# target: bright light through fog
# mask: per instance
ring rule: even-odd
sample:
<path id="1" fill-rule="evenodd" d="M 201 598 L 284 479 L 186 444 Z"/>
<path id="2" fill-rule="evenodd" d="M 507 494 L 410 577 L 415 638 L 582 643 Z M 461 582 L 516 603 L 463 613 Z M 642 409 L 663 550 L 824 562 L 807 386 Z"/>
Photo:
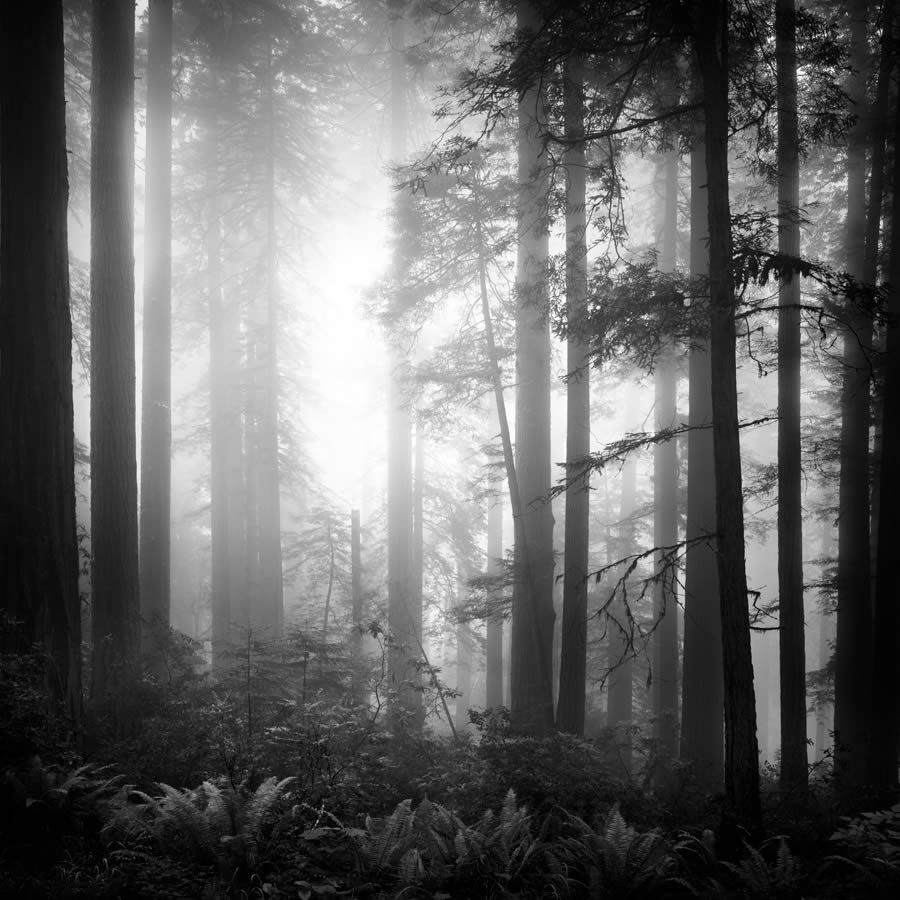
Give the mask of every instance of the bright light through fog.
<path id="1" fill-rule="evenodd" d="M 325 486 L 339 504 L 357 509 L 371 493 L 373 483 L 383 483 L 386 433 L 383 410 L 386 368 L 382 327 L 364 310 L 365 295 L 385 268 L 388 253 L 386 223 L 383 211 L 362 207 L 352 219 L 332 223 L 319 240 L 319 249 L 312 254 L 314 295 L 308 306 L 313 321 L 306 351 L 313 390 L 315 413 L 307 423 L 310 457 Z"/>

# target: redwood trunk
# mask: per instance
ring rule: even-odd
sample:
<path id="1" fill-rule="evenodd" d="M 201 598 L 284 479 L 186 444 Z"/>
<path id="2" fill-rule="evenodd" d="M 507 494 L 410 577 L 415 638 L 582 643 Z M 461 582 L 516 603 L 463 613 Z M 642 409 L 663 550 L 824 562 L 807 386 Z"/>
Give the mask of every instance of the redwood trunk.
<path id="1" fill-rule="evenodd" d="M 0 361 L 0 606 L 11 619 L 22 622 L 21 630 L 1 650 L 27 651 L 37 644 L 46 648 L 48 696 L 63 705 L 76 723 L 81 713 L 81 631 L 75 510 L 71 342 L 67 246 L 67 166 L 65 124 L 63 14 L 59 1 L 0 4 L 0 261 Z"/>
<path id="2" fill-rule="evenodd" d="M 172 0 L 150 0 L 147 69 L 147 103 L 145 255 L 143 330 L 142 422 L 140 520 L 140 589 L 145 658 L 153 671 L 163 675 L 165 662 L 160 644 L 165 640 L 170 620 L 171 535 L 170 530 L 171 486 L 171 228 Z"/>
<path id="3" fill-rule="evenodd" d="M 133 227 L 134 199 L 134 6 L 114 0 L 93 0 L 91 172 L 91 500 L 93 696 L 98 699 L 115 690 L 135 674 L 140 654 L 140 630 L 136 445 Z"/>

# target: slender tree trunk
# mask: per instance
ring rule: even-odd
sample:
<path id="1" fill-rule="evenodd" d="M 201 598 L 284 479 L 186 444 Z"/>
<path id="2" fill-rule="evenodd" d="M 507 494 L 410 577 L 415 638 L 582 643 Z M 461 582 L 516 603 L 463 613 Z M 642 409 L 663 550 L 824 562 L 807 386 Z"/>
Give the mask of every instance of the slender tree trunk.
<path id="1" fill-rule="evenodd" d="M 611 606 L 608 621 L 608 726 L 617 730 L 618 753 L 625 775 L 630 775 L 632 768 L 632 739 L 630 731 L 633 721 L 633 693 L 634 659 L 633 631 L 630 622 L 635 611 L 628 608 L 623 598 L 615 600 Z M 636 531 L 634 525 L 634 517 L 636 502 L 637 459 L 632 453 L 626 459 L 621 472 L 619 519 L 614 550 L 608 554 L 610 558 L 622 559 L 636 551 Z"/>
<path id="2" fill-rule="evenodd" d="M 455 729 L 457 733 L 465 731 L 469 724 L 468 712 L 471 705 L 472 683 L 472 637 L 470 625 L 464 621 L 458 621 L 456 631 L 457 696 L 455 703 Z M 457 562 L 457 607 L 461 610 L 465 605 L 469 578 L 468 565 L 460 558 Z"/>
<path id="3" fill-rule="evenodd" d="M 518 234 L 516 284 L 517 313 L 516 392 L 516 468 L 522 507 L 522 529 L 516 540 L 516 580 L 513 603 L 511 665 L 511 720 L 514 728 L 522 732 L 544 733 L 554 726 L 552 671 L 554 558 L 553 551 L 553 517 L 548 495 L 551 482 L 550 434 L 550 342 L 548 308 L 547 152 L 540 132 L 547 118 L 541 82 L 537 79 L 521 93 L 518 105 Z M 537 36 L 542 20 L 531 0 L 517 0 L 517 26 L 524 35 Z"/>
<path id="4" fill-rule="evenodd" d="M 421 675 L 413 663 L 420 653 L 422 634 L 416 627 L 416 617 L 413 606 L 412 563 L 412 478 L 411 415 L 402 385 L 402 361 L 396 352 L 392 361 L 389 392 L 388 479 L 388 612 L 391 641 L 389 666 L 392 688 L 396 690 L 395 723 L 399 727 L 402 721 L 400 714 L 411 716 L 414 727 L 421 727 L 424 717 L 421 692 L 415 689 L 421 683 Z M 393 0 L 391 14 L 393 18 L 391 32 L 392 61 L 391 66 L 391 158 L 398 163 L 405 157 L 407 124 L 405 28 L 400 0 Z M 406 264 L 403 250 L 398 250 L 392 263 L 399 281 Z M 402 193 L 396 198 L 399 204 L 409 201 Z"/>
<path id="5" fill-rule="evenodd" d="M 567 137 L 574 142 L 567 147 L 564 159 L 566 171 L 566 293 L 568 327 L 567 348 L 567 478 L 574 478 L 577 472 L 584 472 L 583 477 L 569 484 L 566 494 L 563 615 L 560 655 L 560 679 L 557 712 L 557 729 L 583 736 L 585 715 L 589 525 L 589 479 L 582 463 L 590 454 L 590 359 L 584 331 L 587 311 L 586 184 L 585 147 L 580 141 L 584 134 L 584 105 L 583 60 L 577 56 L 567 59 L 565 75 L 565 125 Z"/>
<path id="6" fill-rule="evenodd" d="M 678 752 L 678 618 L 676 590 L 677 572 L 667 567 L 662 550 L 655 553 L 654 570 L 661 575 L 654 587 L 654 615 L 657 622 L 653 645 L 654 649 L 653 693 L 654 735 L 658 743 L 658 751 L 664 760 L 674 760 Z M 654 545 L 659 548 L 675 546 L 678 539 L 678 505 L 677 498 L 678 476 L 677 442 L 673 439 L 656 445 L 654 449 Z M 671 148 L 662 156 L 663 193 L 659 266 L 661 272 L 673 272 L 676 267 L 678 177 L 679 153 Z M 672 347 L 661 354 L 654 376 L 655 402 L 655 426 L 658 431 L 676 426 L 678 374 L 677 364 Z"/>
<path id="7" fill-rule="evenodd" d="M 895 454 L 900 452 L 900 232 L 900 155 L 897 151 L 900 116 L 900 102 L 894 120 L 894 156 L 891 240 L 888 280 L 890 286 L 886 343 L 886 359 L 883 396 L 883 428 L 882 461 L 879 484 L 881 499 L 881 518 L 879 526 L 874 619 L 874 642 L 871 711 L 870 715 L 871 729 L 867 763 L 868 781 L 878 796 L 886 802 L 896 788 L 900 750 L 900 703 L 898 689 L 900 682 L 900 574 L 896 562 L 897 545 L 900 540 L 900 509 L 896 500 L 900 494 L 900 479 Z"/>
<path id="8" fill-rule="evenodd" d="M 805 638 L 802 543 L 801 462 L 801 372 L 800 289 L 799 276 L 788 271 L 779 284 L 778 381 L 778 553 L 781 759 L 780 784 L 783 790 L 805 792 L 808 781 L 807 759 Z M 779 253 L 796 258 L 800 254 L 799 185 L 799 145 L 797 93 L 796 14 L 795 0 L 778 0 L 776 7 L 776 58 L 777 64 Z"/>
<path id="9" fill-rule="evenodd" d="M 689 429 L 687 441 L 688 468 L 684 616 L 682 711 L 680 754 L 682 761 L 691 763 L 699 783 L 717 791 L 723 782 L 724 721 L 721 712 L 724 707 L 724 686 L 716 547 L 715 492 L 711 397 L 711 374 L 708 344 L 699 343 L 689 351 Z M 708 213 L 705 145 L 699 136 L 691 154 L 691 234 L 690 267 L 695 286 L 700 286 L 708 274 Z"/>
<path id="10" fill-rule="evenodd" d="M 67 246 L 67 168 L 65 122 L 63 13 L 59 1 L 0 4 L 0 272 L 0 361 L 0 606 L 9 619 L 23 623 L 12 641 L 0 643 L 0 651 L 26 651 L 38 644 L 46 649 L 48 698 L 62 704 L 77 725 L 81 712 L 81 630 L 75 508 L 71 340 Z"/>
<path id="11" fill-rule="evenodd" d="M 351 651 L 353 670 L 353 698 L 358 702 L 362 700 L 362 691 L 359 677 L 362 661 L 362 631 L 363 621 L 362 614 L 361 543 L 360 510 L 354 508 L 351 512 L 351 608 L 352 622 Z"/>
<path id="12" fill-rule="evenodd" d="M 866 314 L 849 306 L 843 345 L 844 372 L 842 381 L 838 529 L 838 596 L 835 683 L 836 776 L 846 796 L 854 794 L 864 782 L 872 650 L 872 635 L 869 480 L 870 375 L 871 321 Z M 865 84 L 867 64 L 866 20 L 868 5 L 862 0 L 854 0 L 850 7 L 851 55 L 852 72 L 847 91 L 859 117 L 850 134 L 847 157 L 847 213 L 845 250 L 847 271 L 856 279 L 864 278 L 866 211 L 866 107 Z"/>
<path id="13" fill-rule="evenodd" d="M 757 834 L 761 828 L 757 734 L 744 547 L 743 506 L 736 378 L 735 298 L 731 274 L 732 244 L 728 176 L 728 1 L 718 0 L 715 4 L 699 3 L 695 6 L 696 51 L 703 88 L 708 192 L 710 331 L 710 366 L 712 377 L 712 400 L 719 587 L 725 693 L 725 776 L 726 798 L 729 811 Z"/>
<path id="14" fill-rule="evenodd" d="M 278 242 L 276 223 L 275 165 L 276 143 L 276 115 L 274 106 L 273 39 L 270 35 L 263 75 L 264 125 L 266 132 L 263 205 L 265 221 L 264 256 L 265 290 L 262 294 L 258 320 L 255 324 L 260 336 L 257 346 L 257 361 L 260 391 L 257 427 L 258 453 L 257 495 L 258 559 L 258 594 L 254 598 L 257 622 L 267 637 L 280 638 L 283 627 L 283 597 L 278 432 L 279 383 L 277 347 L 279 298 L 277 264 Z"/>
<path id="15" fill-rule="evenodd" d="M 214 673 L 225 670 L 231 640 L 232 596 L 234 585 L 231 575 L 234 549 L 230 544 L 231 518 L 237 511 L 231 508 L 229 485 L 229 407 L 235 398 L 229 396 L 229 363 L 227 316 L 224 303 L 222 283 L 222 231 L 218 198 L 219 182 L 217 102 L 207 105 L 206 220 L 207 293 L 210 345 L 210 465 L 211 528 L 212 662 Z M 213 60 L 209 74 L 212 96 L 218 100 L 219 85 Z"/>
<path id="16" fill-rule="evenodd" d="M 151 669 L 160 675 L 164 670 L 161 643 L 167 634 L 170 616 L 171 541 L 170 524 L 171 492 L 171 249 L 172 75 L 172 0 L 151 0 L 149 7 L 149 28 L 147 66 L 147 107 L 145 249 L 143 335 L 140 542 L 140 590 L 144 656 Z"/>
<path id="17" fill-rule="evenodd" d="M 91 167 L 91 512 L 93 675 L 92 694 L 97 700 L 112 692 L 135 674 L 140 657 L 140 627 L 136 447 L 133 228 L 134 200 L 134 9 L 132 4 L 109 0 L 93 0 L 93 17 Z"/>
<path id="18" fill-rule="evenodd" d="M 503 619 L 499 616 L 490 616 L 487 621 L 486 650 L 486 709 L 494 708 L 503 705 Z M 494 486 L 496 491 L 489 504 L 487 520 L 487 573 L 489 577 L 498 577 L 502 571 L 503 539 L 503 505 L 500 484 Z"/>

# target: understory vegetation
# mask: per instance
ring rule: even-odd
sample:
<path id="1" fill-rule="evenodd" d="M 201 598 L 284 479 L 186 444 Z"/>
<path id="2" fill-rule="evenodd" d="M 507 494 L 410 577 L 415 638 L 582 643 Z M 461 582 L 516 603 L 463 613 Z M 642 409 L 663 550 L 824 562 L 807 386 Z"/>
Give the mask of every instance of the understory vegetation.
<path id="1" fill-rule="evenodd" d="M 3 662 L 2 838 L 0 896 L 20 898 L 249 898 L 282 897 L 460 898 L 751 897 L 783 898 L 894 897 L 900 886 L 900 806 L 848 817 L 836 803 L 827 763 L 814 769 L 805 798 L 780 793 L 774 773 L 764 781 L 765 834 L 748 834 L 723 815 L 722 798 L 703 791 L 687 766 L 660 757 L 652 741 L 634 733 L 635 774 L 626 779 L 617 774 L 617 744 L 613 733 L 586 739 L 561 734 L 540 738 L 515 736 L 504 710 L 473 711 L 471 729 L 453 736 L 414 733 L 390 720 L 391 694 L 374 690 L 360 703 L 324 683 L 305 681 L 305 695 L 254 696 L 235 684 L 213 683 L 193 661 L 183 640 L 166 684 L 146 678 L 127 691 L 135 709 L 93 710 L 83 735 L 66 734 L 64 718 L 38 714 L 40 660 L 9 655 Z"/>

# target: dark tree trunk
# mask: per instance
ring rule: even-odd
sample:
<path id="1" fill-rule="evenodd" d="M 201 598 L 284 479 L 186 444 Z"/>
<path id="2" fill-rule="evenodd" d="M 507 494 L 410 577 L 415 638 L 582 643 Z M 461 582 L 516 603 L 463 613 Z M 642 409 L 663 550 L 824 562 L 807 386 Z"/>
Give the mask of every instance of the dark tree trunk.
<path id="1" fill-rule="evenodd" d="M 871 730 L 867 762 L 868 781 L 880 799 L 888 804 L 897 786 L 898 760 L 900 753 L 900 631 L 900 569 L 897 565 L 896 556 L 900 535 L 900 475 L 895 454 L 900 452 L 900 155 L 897 151 L 900 128 L 900 107 L 899 103 L 894 120 L 893 146 L 894 158 L 891 239 L 888 279 L 890 285 L 883 401 L 882 463 L 880 475 L 881 517 L 879 526 L 874 619 L 874 642 L 871 711 Z"/>
<path id="2" fill-rule="evenodd" d="M 48 696 L 61 703 L 77 724 L 81 711 L 81 633 L 75 507 L 71 340 L 67 246 L 67 167 L 65 121 L 63 15 L 59 1 L 0 4 L 0 261 L 0 361 L 0 604 L 8 617 L 23 624 L 0 649 L 26 651 L 36 644 L 46 647 Z"/>
<path id="3" fill-rule="evenodd" d="M 756 835 L 761 829 L 757 734 L 744 547 L 743 506 L 736 378 L 735 298 L 732 280 L 732 244 L 728 176 L 728 1 L 719 0 L 714 4 L 698 3 L 695 9 L 695 46 L 703 89 L 708 198 L 709 254 L 710 354 L 718 548 L 718 569 L 725 698 L 725 776 L 726 800 L 729 811 Z"/>
<path id="4" fill-rule="evenodd" d="M 550 435 L 550 341 L 548 307 L 547 155 L 540 129 L 545 125 L 545 105 L 540 81 L 536 79 L 521 92 L 518 107 L 518 232 L 516 286 L 517 313 L 515 462 L 521 503 L 521 528 L 516 535 L 516 579 L 513 602 L 511 656 L 511 720 L 515 730 L 543 734 L 554 727 L 552 652 L 554 627 L 553 590 L 554 566 L 552 509 L 548 497 L 551 480 Z M 533 39 L 538 33 L 542 20 L 530 0 L 518 0 L 516 9 L 518 30 Z"/>
<path id="5" fill-rule="evenodd" d="M 801 374 L 800 289 L 799 276 L 790 273 L 779 283 L 778 380 L 778 552 L 781 760 L 780 783 L 783 790 L 805 792 L 808 781 L 807 756 L 805 642 L 802 551 L 801 458 Z M 796 258 L 800 254 L 799 183 L 799 146 L 797 92 L 796 13 L 795 0 L 778 0 L 776 8 L 776 58 L 777 64 L 779 253 Z"/>
<path id="6" fill-rule="evenodd" d="M 691 348 L 689 362 L 689 429 L 687 441 L 688 469 L 686 538 L 688 542 L 685 573 L 682 711 L 680 754 L 682 761 L 691 763 L 699 783 L 710 789 L 719 790 L 723 780 L 724 719 L 724 677 L 722 665 L 721 625 L 716 555 L 715 484 L 714 480 L 710 361 L 708 344 Z M 691 155 L 691 231 L 690 270 L 698 290 L 708 273 L 708 226 L 705 150 L 702 140 L 698 139 Z"/>
<path id="7" fill-rule="evenodd" d="M 133 224 L 134 185 L 134 5 L 113 0 L 93 0 L 91 172 L 91 496 L 93 697 L 101 699 L 135 674 L 140 656 L 140 631 L 136 447 Z"/>
<path id="8" fill-rule="evenodd" d="M 655 555 L 655 570 L 661 577 L 654 587 L 654 615 L 658 624 L 654 635 L 653 710 L 655 718 L 654 735 L 658 742 L 658 751 L 664 760 L 674 760 L 678 752 L 678 615 L 676 591 L 677 571 L 665 567 L 664 551 L 658 550 Z M 678 538 L 678 461 L 676 440 L 670 440 L 656 445 L 654 449 L 654 546 L 662 548 L 675 546 Z M 679 153 L 673 149 L 666 152 L 661 161 L 663 180 L 663 195 L 659 267 L 661 272 L 674 272 L 676 265 L 678 179 Z M 673 349 L 667 349 L 659 358 L 655 375 L 655 426 L 658 431 L 676 426 L 677 410 L 678 369 Z"/>
<path id="9" fill-rule="evenodd" d="M 170 531 L 171 482 L 171 224 L 172 0 L 150 0 L 148 27 L 145 258 L 143 325 L 143 351 L 140 540 L 140 589 L 144 655 L 150 669 L 160 676 L 165 671 L 161 645 L 166 635 L 170 619 L 171 536 Z"/>
<path id="10" fill-rule="evenodd" d="M 608 726 L 617 730 L 618 756 L 626 776 L 631 774 L 633 754 L 631 728 L 633 721 L 634 636 L 631 621 L 636 610 L 628 608 L 624 600 L 624 590 L 620 586 L 618 595 L 610 606 L 607 623 L 608 635 Z M 636 500 L 637 458 L 632 454 L 626 458 L 621 473 L 619 519 L 615 543 L 607 553 L 608 560 L 622 559 L 637 551 L 634 519 Z"/>
<path id="11" fill-rule="evenodd" d="M 565 127 L 568 138 L 574 142 L 567 147 L 564 159 L 566 170 L 566 295 L 568 328 L 567 347 L 567 477 L 573 479 L 583 470 L 578 465 L 590 454 L 590 361 L 585 335 L 587 302 L 586 199 L 586 165 L 584 144 L 580 140 L 584 134 L 584 105 L 583 62 L 579 56 L 567 59 L 565 74 Z M 589 481 L 586 473 L 570 483 L 566 492 L 563 611 L 560 657 L 560 680 L 556 722 L 558 730 L 580 735 L 584 734 L 586 677 L 587 606 L 589 526 Z"/>
<path id="12" fill-rule="evenodd" d="M 843 342 L 844 367 L 841 398 L 840 473 L 838 521 L 838 603 L 835 657 L 835 750 L 836 776 L 843 792 L 849 797 L 864 784 L 872 650 L 872 628 L 870 554 L 869 460 L 871 321 L 865 313 L 848 306 L 848 325 Z M 859 117 L 850 134 L 847 155 L 847 210 L 845 251 L 847 272 L 859 281 L 864 278 L 866 211 L 866 106 L 865 83 L 868 56 L 866 32 L 867 2 L 856 0 L 850 7 L 851 63 L 853 69 L 847 91 Z"/>

